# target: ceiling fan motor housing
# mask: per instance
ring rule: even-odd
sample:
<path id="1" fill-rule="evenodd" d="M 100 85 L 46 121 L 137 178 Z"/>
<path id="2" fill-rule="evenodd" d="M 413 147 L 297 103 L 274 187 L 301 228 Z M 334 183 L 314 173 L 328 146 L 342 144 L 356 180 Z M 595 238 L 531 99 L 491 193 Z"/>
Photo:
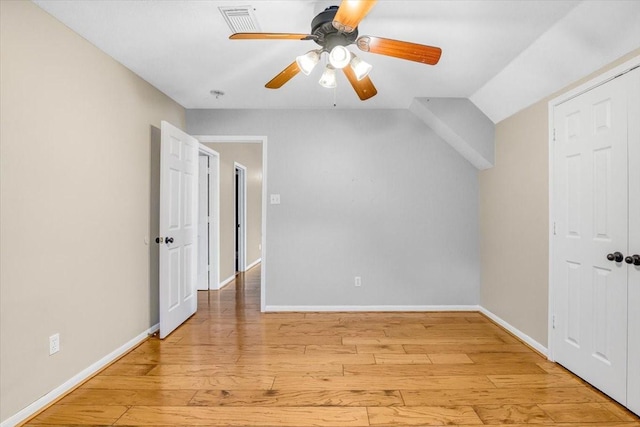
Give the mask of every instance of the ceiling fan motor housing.
<path id="1" fill-rule="evenodd" d="M 337 45 L 346 46 L 355 43 L 358 36 L 358 31 L 356 27 L 351 33 L 340 32 L 332 24 L 337 11 L 338 11 L 338 6 L 330 6 L 314 18 L 311 25 L 312 29 L 311 34 L 316 36 L 315 42 L 324 48 L 324 50 L 330 52 Z"/>

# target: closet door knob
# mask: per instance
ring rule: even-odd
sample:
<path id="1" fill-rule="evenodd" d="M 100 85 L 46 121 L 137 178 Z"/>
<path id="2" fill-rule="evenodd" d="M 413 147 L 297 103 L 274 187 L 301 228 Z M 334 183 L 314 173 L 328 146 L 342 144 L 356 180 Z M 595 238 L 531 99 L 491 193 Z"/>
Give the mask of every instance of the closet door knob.
<path id="1" fill-rule="evenodd" d="M 165 243 L 168 244 L 172 243 L 174 242 L 174 238 L 173 237 L 169 237 L 165 239 Z"/>
<path id="2" fill-rule="evenodd" d="M 624 261 L 628 264 L 632 264 L 636 266 L 640 266 L 640 255 L 636 254 L 635 254 L 631 256 L 627 256 Z"/>
<path id="3" fill-rule="evenodd" d="M 607 255 L 607 258 L 609 261 L 622 262 L 624 258 L 623 254 L 619 252 L 615 252 Z"/>

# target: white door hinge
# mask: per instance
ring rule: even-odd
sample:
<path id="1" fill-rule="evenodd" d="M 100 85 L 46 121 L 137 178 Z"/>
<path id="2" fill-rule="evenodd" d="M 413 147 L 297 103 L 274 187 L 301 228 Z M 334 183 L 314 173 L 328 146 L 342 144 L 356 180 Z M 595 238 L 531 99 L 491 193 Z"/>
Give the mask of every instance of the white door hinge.
<path id="1" fill-rule="evenodd" d="M 556 316 L 554 315 L 552 315 L 552 329 L 555 329 L 556 328 L 556 324 L 555 322 Z"/>
<path id="2" fill-rule="evenodd" d="M 553 141 L 556 141 L 556 130 L 554 127 L 553 132 Z"/>
<path id="3" fill-rule="evenodd" d="M 554 220 L 553 225 L 553 235 L 556 235 L 557 234 L 556 227 L 556 223 Z"/>

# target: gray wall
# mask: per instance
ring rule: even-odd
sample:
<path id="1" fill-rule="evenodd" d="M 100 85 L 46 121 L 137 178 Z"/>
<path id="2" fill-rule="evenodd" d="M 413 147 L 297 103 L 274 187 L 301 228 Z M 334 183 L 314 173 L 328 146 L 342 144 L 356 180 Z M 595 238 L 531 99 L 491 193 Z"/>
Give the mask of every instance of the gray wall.
<path id="1" fill-rule="evenodd" d="M 475 304 L 479 302 L 478 182 L 476 169 L 407 110 L 187 110 L 187 132 L 198 135 L 267 135 L 267 193 L 281 194 L 282 204 L 267 206 L 266 278 L 266 302 L 268 306 L 448 305 Z M 362 288 L 354 287 L 354 276 L 362 276 Z"/>

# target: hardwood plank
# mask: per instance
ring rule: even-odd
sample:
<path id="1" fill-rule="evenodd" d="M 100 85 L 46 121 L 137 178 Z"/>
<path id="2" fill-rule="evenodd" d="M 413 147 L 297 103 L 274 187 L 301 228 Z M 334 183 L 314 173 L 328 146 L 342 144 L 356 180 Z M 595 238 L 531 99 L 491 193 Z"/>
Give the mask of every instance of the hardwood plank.
<path id="1" fill-rule="evenodd" d="M 549 374 L 523 374 L 521 375 L 488 375 L 488 379 L 499 388 L 522 388 L 545 387 L 574 387 L 583 386 L 582 382 L 570 376 Z"/>
<path id="2" fill-rule="evenodd" d="M 100 375 L 107 375 L 105 376 L 115 375 L 142 376 L 146 375 L 158 365 L 152 364 L 115 364 L 110 366 L 104 370 L 100 372 Z"/>
<path id="3" fill-rule="evenodd" d="M 552 387 L 548 388 L 496 388 L 465 390 L 400 390 L 406 406 L 414 406 L 436 405 L 443 406 L 460 405 L 521 404 L 568 403 L 582 403 L 605 402 L 606 398 L 599 393 L 584 387 Z"/>
<path id="4" fill-rule="evenodd" d="M 427 355 L 433 364 L 470 364 L 474 363 L 467 354 L 461 353 L 431 353 Z"/>
<path id="5" fill-rule="evenodd" d="M 409 354 L 452 353 L 469 353 L 494 352 L 509 353 L 530 353 L 533 351 L 530 348 L 523 344 L 507 344 L 503 343 L 493 344 L 475 344 L 467 343 L 445 344 L 437 344 L 404 344 L 405 351 Z"/>
<path id="6" fill-rule="evenodd" d="M 533 352 L 528 352 L 527 354 L 517 353 L 510 353 L 512 354 L 502 352 L 500 353 L 484 352 L 486 353 L 471 353 L 467 354 L 468 358 L 474 363 L 483 364 L 508 363 L 520 363 L 524 362 L 533 363 L 549 363 L 541 356 Z"/>
<path id="7" fill-rule="evenodd" d="M 216 355 L 198 354 L 184 354 L 180 353 L 172 354 L 140 354 L 130 353 L 120 359 L 118 363 L 127 364 L 151 364 L 155 365 L 164 364 L 210 364 L 214 363 L 219 364 L 232 364 L 237 362 L 240 356 L 237 354 L 220 354 Z"/>
<path id="8" fill-rule="evenodd" d="M 307 345 L 305 350 L 305 354 L 357 354 L 356 346 L 336 345 Z"/>
<path id="9" fill-rule="evenodd" d="M 471 336 L 467 337 L 463 337 L 452 335 L 447 336 L 435 337 L 421 337 L 417 338 L 407 337 L 390 337 L 380 338 L 358 337 L 346 337 L 342 338 L 342 344 L 347 345 L 392 345 L 396 344 L 405 345 L 442 345 L 446 344 L 450 345 L 454 344 L 461 345 L 473 345 L 490 344 L 499 345 L 504 343 L 500 338 L 491 336 L 487 337 Z"/>
<path id="10" fill-rule="evenodd" d="M 302 355 L 286 355 L 272 356 L 268 355 L 262 356 L 256 356 L 252 355 L 246 356 L 241 356 L 236 363 L 240 365 L 245 364 L 270 364 L 274 365 L 299 364 L 315 364 L 319 365 L 328 364 L 375 364 L 375 360 L 372 354 L 304 354 Z"/>
<path id="11" fill-rule="evenodd" d="M 397 354 L 406 354 L 402 345 L 356 345 L 357 351 L 358 353 L 363 354 L 370 353 L 374 354 L 378 353 L 380 354 L 384 353 Z"/>
<path id="12" fill-rule="evenodd" d="M 457 376 L 496 375 L 507 374 L 513 377 L 517 374 L 534 374 L 547 375 L 540 367 L 535 364 L 522 363 L 521 364 L 484 365 L 468 364 L 455 364 L 445 365 L 441 364 L 403 365 L 396 366 L 386 365 L 366 366 L 368 365 L 344 365 L 344 375 L 350 375 L 381 376 L 441 376 L 447 375 L 453 377 Z"/>
<path id="13" fill-rule="evenodd" d="M 313 345 L 317 344 L 324 345 L 338 345 L 343 344 L 341 336 L 313 336 L 302 334 L 295 336 L 264 336 L 257 333 L 245 335 L 232 335 L 224 339 L 210 339 L 207 337 L 185 337 L 180 342 L 181 345 L 228 345 L 232 344 L 250 347 L 250 346 L 271 344 L 276 345 Z"/>
<path id="14" fill-rule="evenodd" d="M 311 407 L 182 407 L 162 407 L 134 406 L 117 421 L 116 425 L 128 425 L 132 426 L 164 424 L 168 425 L 219 426 L 291 426 L 295 427 L 314 426 L 368 426 L 368 421 L 366 408 L 330 407 L 315 408 Z"/>
<path id="15" fill-rule="evenodd" d="M 85 424 L 103 425 L 115 423 L 129 408 L 125 406 L 85 405 L 69 405 L 57 404 L 49 408 L 32 420 L 34 424 L 62 425 Z"/>
<path id="16" fill-rule="evenodd" d="M 229 365 L 192 365 L 158 365 L 147 374 L 151 376 L 199 376 L 203 377 L 222 376 L 226 376 L 247 377 L 251 376 L 260 377 L 269 377 L 287 375 L 309 375 L 322 376 L 343 375 L 343 370 L 342 365 L 316 365 L 312 364 L 300 365 L 289 364 L 285 365 L 239 365 L 235 364 Z"/>
<path id="17" fill-rule="evenodd" d="M 196 390 L 159 390 L 155 389 L 147 390 L 114 389 L 94 389 L 81 387 L 62 399 L 60 403 L 66 405 L 121 405 L 130 406 L 134 405 L 157 406 L 187 406 L 196 393 Z"/>
<path id="18" fill-rule="evenodd" d="M 212 357 L 217 357 L 221 355 L 232 355 L 237 356 L 241 354 L 301 354 L 305 353 L 305 345 L 254 345 L 256 346 L 242 345 L 238 346 L 236 342 L 226 344 L 222 343 L 215 345 L 190 345 L 180 342 L 174 345 L 157 349 L 136 349 L 130 354 L 142 355 L 157 354 L 163 356 L 188 355 L 194 355 Z"/>
<path id="19" fill-rule="evenodd" d="M 394 365 L 403 364 L 411 365 L 428 364 L 432 363 L 430 359 L 424 354 L 390 354 L 374 354 L 376 364 L 390 364 Z"/>
<path id="20" fill-rule="evenodd" d="M 312 406 L 355 406 L 359 407 L 372 406 L 399 406 L 404 404 L 399 391 L 391 390 L 382 391 L 360 390 L 335 390 L 329 391 L 325 390 L 305 391 L 295 390 L 291 391 L 285 390 L 208 390 L 206 391 L 198 391 L 191 402 L 192 405 L 211 406 Z"/>
<path id="21" fill-rule="evenodd" d="M 547 413 L 550 418 L 557 422 L 584 423 L 607 422 L 625 421 L 599 403 L 593 403 L 571 404 L 565 403 L 563 404 L 545 404 L 539 405 L 542 410 Z"/>
<path id="22" fill-rule="evenodd" d="M 610 400 L 603 398 L 602 406 L 608 410 L 613 413 L 620 419 L 624 421 L 631 421 L 640 423 L 640 416 L 636 415 L 618 403 Z M 598 393 L 600 396 L 601 394 L 599 391 Z M 555 403 L 560 403 L 559 401 Z"/>
<path id="23" fill-rule="evenodd" d="M 381 425 L 387 426 L 396 425 L 413 426 L 434 425 L 448 425 L 455 424 L 478 425 L 483 423 L 476 413 L 473 408 L 464 406 L 456 407 L 424 406 L 426 407 L 382 407 L 366 408 L 369 415 L 370 426 Z"/>
<path id="24" fill-rule="evenodd" d="M 482 405 L 473 407 L 484 424 L 512 424 L 517 423 L 532 424 L 551 423 L 554 421 L 537 405 Z"/>
<path id="25" fill-rule="evenodd" d="M 218 376 L 214 377 L 210 376 L 201 377 L 195 376 L 148 376 L 140 377 L 112 376 L 97 376 L 90 380 L 81 387 L 86 388 L 144 390 L 192 390 L 215 389 L 270 389 L 273 383 L 274 376 Z"/>
<path id="26" fill-rule="evenodd" d="M 297 377 L 293 376 L 277 377 L 272 388 L 276 390 L 293 390 L 297 389 L 304 390 L 408 390 L 431 389 L 484 389 L 492 387 L 492 383 L 484 376 L 459 376 L 455 377 L 443 376 L 403 376 L 399 377 L 387 376 L 383 377 L 377 376 L 355 375 L 340 377 Z"/>

